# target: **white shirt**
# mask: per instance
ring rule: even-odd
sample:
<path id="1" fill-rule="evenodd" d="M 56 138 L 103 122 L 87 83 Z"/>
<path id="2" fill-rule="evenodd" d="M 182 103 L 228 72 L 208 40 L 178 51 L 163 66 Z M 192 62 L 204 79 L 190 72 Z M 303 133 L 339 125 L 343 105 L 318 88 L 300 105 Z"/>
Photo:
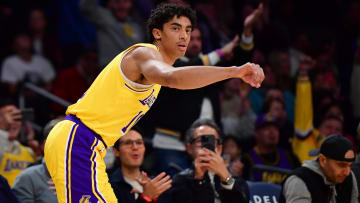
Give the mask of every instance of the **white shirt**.
<path id="1" fill-rule="evenodd" d="M 27 76 L 30 81 L 34 83 L 43 82 L 47 83 L 51 81 L 55 76 L 55 72 L 53 67 L 49 61 L 43 57 L 39 55 L 33 55 L 30 62 L 22 60 L 18 55 L 14 55 L 6 58 L 3 63 L 1 73 L 1 81 L 7 83 L 16 83 L 22 81 Z"/>

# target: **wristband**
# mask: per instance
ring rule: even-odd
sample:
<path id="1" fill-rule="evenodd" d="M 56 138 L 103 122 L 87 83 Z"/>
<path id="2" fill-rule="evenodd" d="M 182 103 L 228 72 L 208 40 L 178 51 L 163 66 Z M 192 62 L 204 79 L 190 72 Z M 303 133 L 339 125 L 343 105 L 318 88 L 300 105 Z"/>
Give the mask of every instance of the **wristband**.
<path id="1" fill-rule="evenodd" d="M 146 196 L 142 193 L 141 193 L 140 197 L 147 202 L 152 202 L 152 199 Z"/>
<path id="2" fill-rule="evenodd" d="M 216 52 L 220 57 L 224 57 L 224 55 L 225 55 L 221 49 L 217 49 Z"/>

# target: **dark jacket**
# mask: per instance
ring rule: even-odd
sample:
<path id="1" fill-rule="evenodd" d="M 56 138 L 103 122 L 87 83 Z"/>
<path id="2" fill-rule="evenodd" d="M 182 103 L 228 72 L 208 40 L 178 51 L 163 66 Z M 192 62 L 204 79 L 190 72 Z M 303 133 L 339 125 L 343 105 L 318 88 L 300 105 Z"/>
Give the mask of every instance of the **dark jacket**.
<path id="1" fill-rule="evenodd" d="M 0 202 L 9 202 L 16 203 L 20 202 L 18 200 L 11 189 L 7 181 L 4 177 L 0 175 Z"/>
<path id="2" fill-rule="evenodd" d="M 282 189 L 280 197 L 280 203 L 284 202 L 288 202 L 294 199 L 300 198 L 305 199 L 309 202 L 324 203 L 333 202 L 342 203 L 353 202 L 357 202 L 358 196 L 358 191 L 356 178 L 353 172 L 341 183 L 337 184 L 332 183 L 327 180 L 321 169 L 317 159 L 315 159 L 308 161 L 304 162 L 302 167 L 295 169 L 287 178 L 283 183 Z"/>
<path id="3" fill-rule="evenodd" d="M 135 201 L 135 197 L 134 193 L 130 193 L 131 189 L 132 191 L 132 186 L 126 182 L 123 176 L 120 168 L 118 168 L 118 169 L 114 171 L 115 172 L 111 174 L 110 179 L 110 183 L 118 200 L 118 203 L 147 203 L 139 196 Z"/>
<path id="4" fill-rule="evenodd" d="M 199 181 L 194 179 L 194 169 L 187 169 L 175 176 L 172 188 L 170 192 L 171 194 L 172 203 L 213 203 L 215 199 L 215 194 L 210 181 L 209 175 L 206 173 L 203 180 Z M 214 179 L 215 185 L 215 189 L 220 198 L 222 203 L 236 203 L 249 202 L 249 192 L 247 183 L 240 177 L 235 177 L 235 182 L 233 187 L 230 191 L 226 189 L 221 186 L 220 178 L 215 175 Z"/>

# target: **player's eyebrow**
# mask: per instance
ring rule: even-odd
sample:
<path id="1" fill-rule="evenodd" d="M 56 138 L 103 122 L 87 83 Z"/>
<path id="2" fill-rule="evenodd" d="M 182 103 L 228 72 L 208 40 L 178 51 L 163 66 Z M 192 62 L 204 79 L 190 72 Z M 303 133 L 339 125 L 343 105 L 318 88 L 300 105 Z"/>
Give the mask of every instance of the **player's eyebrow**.
<path id="1" fill-rule="evenodd" d="M 173 25 L 177 26 L 182 27 L 182 25 L 176 22 L 174 22 L 170 24 Z M 191 28 L 192 30 L 192 25 L 187 25 L 186 28 Z"/>

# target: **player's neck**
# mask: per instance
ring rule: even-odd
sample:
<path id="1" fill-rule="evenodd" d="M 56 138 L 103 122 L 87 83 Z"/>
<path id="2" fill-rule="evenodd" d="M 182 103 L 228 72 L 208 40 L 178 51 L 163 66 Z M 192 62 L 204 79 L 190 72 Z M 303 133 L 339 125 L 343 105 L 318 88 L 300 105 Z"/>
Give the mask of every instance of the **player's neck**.
<path id="1" fill-rule="evenodd" d="M 136 180 L 136 178 L 140 177 L 140 168 L 138 167 L 129 167 L 122 165 L 121 168 L 121 172 L 122 170 L 123 177 L 125 177 L 132 180 Z"/>
<path id="2" fill-rule="evenodd" d="M 166 49 L 162 46 L 161 46 L 159 42 L 155 42 L 154 44 L 158 49 L 163 58 L 164 62 L 172 66 L 176 60 L 177 58 L 176 56 L 172 56 L 168 54 L 171 52 L 164 50 Z"/>

